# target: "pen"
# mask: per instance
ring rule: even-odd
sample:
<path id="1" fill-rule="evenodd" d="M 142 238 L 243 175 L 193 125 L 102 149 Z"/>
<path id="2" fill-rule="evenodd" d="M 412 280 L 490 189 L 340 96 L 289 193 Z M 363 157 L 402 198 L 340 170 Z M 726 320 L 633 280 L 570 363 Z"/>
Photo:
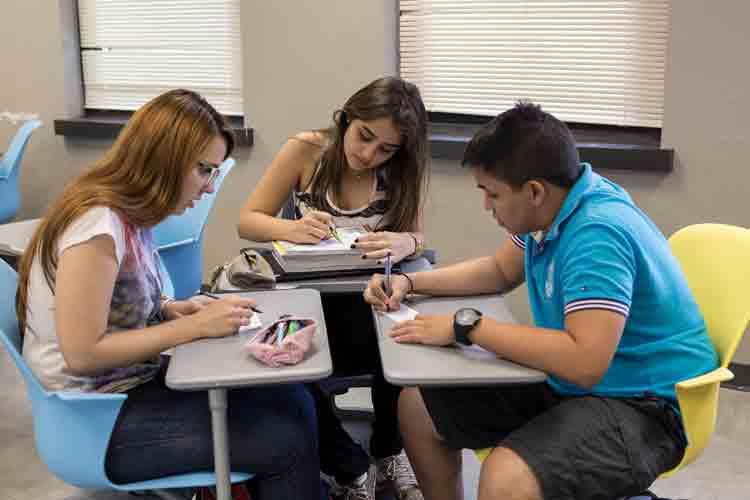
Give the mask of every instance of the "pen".
<path id="1" fill-rule="evenodd" d="M 299 328 L 299 324 L 296 320 L 291 320 L 289 323 L 287 330 L 287 336 L 290 336 L 294 334 Z"/>
<path id="2" fill-rule="evenodd" d="M 276 330 L 276 342 L 277 346 L 281 346 L 284 335 L 284 331 L 286 327 L 287 322 L 283 321 L 277 325 Z"/>
<path id="3" fill-rule="evenodd" d="M 215 295 L 208 292 L 201 291 L 199 294 L 216 300 L 218 300 L 222 297 Z M 250 309 L 255 312 L 261 314 L 264 312 L 258 308 L 254 306 L 251 306 Z"/>
<path id="4" fill-rule="evenodd" d="M 386 256 L 385 261 L 385 276 L 384 280 L 385 284 L 385 292 L 388 297 L 392 296 L 391 295 L 391 282 L 390 284 L 392 267 L 390 251 Z"/>

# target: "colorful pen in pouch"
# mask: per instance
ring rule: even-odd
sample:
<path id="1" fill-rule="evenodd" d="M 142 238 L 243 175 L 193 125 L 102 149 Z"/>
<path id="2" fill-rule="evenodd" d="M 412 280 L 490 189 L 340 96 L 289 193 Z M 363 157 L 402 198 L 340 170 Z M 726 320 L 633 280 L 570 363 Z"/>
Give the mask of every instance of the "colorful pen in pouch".
<path id="1" fill-rule="evenodd" d="M 287 331 L 287 336 L 290 336 L 294 334 L 299 328 L 299 322 L 292 319 L 289 323 Z"/>
<path id="2" fill-rule="evenodd" d="M 287 325 L 287 321 L 281 321 L 276 327 L 276 343 L 279 347 L 282 343 L 283 339 Z"/>

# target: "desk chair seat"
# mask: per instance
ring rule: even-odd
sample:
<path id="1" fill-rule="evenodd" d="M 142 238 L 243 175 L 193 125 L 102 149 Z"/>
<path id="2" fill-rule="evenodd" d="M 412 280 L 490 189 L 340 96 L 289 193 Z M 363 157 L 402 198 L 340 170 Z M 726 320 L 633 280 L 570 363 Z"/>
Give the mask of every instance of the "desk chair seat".
<path id="1" fill-rule="evenodd" d="M 676 393 L 688 443 L 684 456 L 676 467 L 663 473 L 660 478 L 670 477 L 682 468 L 695 460 L 707 446 L 716 424 L 720 384 L 732 379 L 734 375 L 728 368 L 750 320 L 750 230 L 734 226 L 718 224 L 697 224 L 680 229 L 668 239 L 672 251 L 680 263 L 688 283 L 704 318 L 709 336 L 719 356 L 720 366 L 712 371 L 676 384 Z M 493 449 L 474 450 L 480 461 L 484 460 Z"/>
<path id="2" fill-rule="evenodd" d="M 66 483 L 82 488 L 124 490 L 155 490 L 216 485 L 214 473 L 200 472 L 171 476 L 147 481 L 125 484 L 114 484 L 107 477 L 105 471 L 105 457 L 110 437 L 118 415 L 127 395 L 74 392 L 48 391 L 44 389 L 21 355 L 22 340 L 19 334 L 15 313 L 15 293 L 17 285 L 17 274 L 4 262 L 0 260 L 0 339 L 25 381 L 28 395 L 32 405 L 33 424 L 37 453 L 52 473 Z M 231 482 L 239 482 L 252 478 L 250 473 L 232 473 Z"/>
<path id="3" fill-rule="evenodd" d="M 0 161 L 0 223 L 5 223 L 10 221 L 15 217 L 20 205 L 20 193 L 18 189 L 18 177 L 20 169 L 20 164 L 31 134 L 37 128 L 43 124 L 38 120 L 31 120 L 26 122 L 21 126 L 12 140 L 7 151 L 3 155 Z"/>
<path id="4" fill-rule="evenodd" d="M 214 182 L 214 192 L 204 195 L 193 207 L 188 209 L 182 214 L 170 216 L 154 228 L 154 236 L 160 256 L 172 282 L 174 289 L 174 298 L 183 299 L 192 296 L 200 290 L 202 283 L 203 259 L 203 234 L 205 225 L 215 200 L 226 176 L 235 165 L 235 159 L 227 158 L 220 166 L 220 173 Z"/>

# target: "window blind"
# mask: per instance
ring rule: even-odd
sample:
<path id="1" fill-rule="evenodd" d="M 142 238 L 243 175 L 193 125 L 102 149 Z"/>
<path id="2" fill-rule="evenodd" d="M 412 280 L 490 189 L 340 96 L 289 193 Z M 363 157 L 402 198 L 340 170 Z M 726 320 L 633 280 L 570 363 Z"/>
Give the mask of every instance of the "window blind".
<path id="1" fill-rule="evenodd" d="M 520 99 L 531 99 L 564 121 L 571 122 L 628 126 L 661 127 L 663 109 L 664 77 L 669 28 L 670 2 L 666 0 L 586 0 L 556 1 L 534 0 L 401 0 L 400 5 L 400 75 L 419 86 L 428 109 L 435 112 L 483 115 L 494 115 L 512 106 Z"/>
<path id="2" fill-rule="evenodd" d="M 85 107 L 89 109 L 134 110 L 150 99 L 167 90 L 175 88 L 186 88 L 199 92 L 224 115 L 242 115 L 242 71 L 240 17 L 240 0 L 78 0 L 79 23 Z"/>

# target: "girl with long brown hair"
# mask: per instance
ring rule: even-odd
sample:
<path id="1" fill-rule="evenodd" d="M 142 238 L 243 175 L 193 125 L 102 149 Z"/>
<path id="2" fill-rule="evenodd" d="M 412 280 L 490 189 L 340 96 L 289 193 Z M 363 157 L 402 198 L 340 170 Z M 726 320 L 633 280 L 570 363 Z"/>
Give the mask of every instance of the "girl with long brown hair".
<path id="1" fill-rule="evenodd" d="M 48 210 L 20 262 L 17 314 L 24 335 L 23 356 L 46 389 L 60 391 L 126 392 L 128 396 L 119 415 L 108 448 L 105 465 L 109 479 L 116 483 L 127 483 L 213 468 L 210 416 L 204 394 L 172 391 L 164 385 L 164 360 L 159 354 L 174 346 L 200 338 L 227 336 L 249 323 L 253 301 L 232 295 L 218 300 L 194 298 L 178 301 L 162 296 L 158 256 L 150 230 L 167 216 L 185 211 L 204 194 L 212 192 L 219 166 L 231 153 L 235 141 L 223 117 L 199 95 L 187 90 L 172 90 L 155 98 L 136 111 L 105 156 L 71 182 Z M 318 474 L 314 413 L 309 395 L 301 386 L 230 390 L 229 426 L 232 443 L 232 469 L 259 474 L 257 498 L 316 498 Z"/>
<path id="2" fill-rule="evenodd" d="M 353 94 L 334 115 L 333 125 L 327 129 L 300 133 L 288 140 L 272 162 L 242 209 L 238 228 L 240 237 L 255 241 L 283 240 L 299 243 L 316 243 L 331 236 L 331 227 L 366 226 L 373 231 L 355 241 L 354 246 L 361 250 L 363 258 L 381 260 L 390 253 L 394 262 L 419 258 L 424 248 L 422 209 L 427 182 L 428 143 L 427 138 L 427 114 L 417 86 L 396 77 L 383 77 L 372 82 Z M 370 309 L 358 293 L 349 295 L 323 295 L 323 304 L 336 375 L 367 372 L 374 374 L 373 395 L 375 418 L 371 450 L 376 459 L 379 484 L 393 483 L 399 498 L 421 498 L 408 461 L 403 451 L 396 418 L 396 403 L 400 389 L 387 383 L 383 378 Z M 369 467 L 369 458 L 366 452 L 349 437 L 334 414 L 329 401 L 316 384 L 310 384 L 318 409 L 322 471 L 335 478 L 344 498 L 374 498 L 375 478 Z M 291 197 L 295 218 L 285 219 L 276 216 Z"/>

